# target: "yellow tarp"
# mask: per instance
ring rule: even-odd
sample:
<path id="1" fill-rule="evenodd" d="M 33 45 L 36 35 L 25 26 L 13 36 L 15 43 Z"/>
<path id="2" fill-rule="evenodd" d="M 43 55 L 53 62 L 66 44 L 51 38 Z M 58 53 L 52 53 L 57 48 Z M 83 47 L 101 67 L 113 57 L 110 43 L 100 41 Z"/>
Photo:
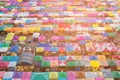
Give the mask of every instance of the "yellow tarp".
<path id="1" fill-rule="evenodd" d="M 114 14 L 111 12 L 110 12 L 107 14 L 111 17 L 114 17 Z"/>
<path id="2" fill-rule="evenodd" d="M 93 46 L 92 42 L 89 42 L 85 44 L 87 45 L 85 46 L 89 47 L 93 47 Z"/>
<path id="3" fill-rule="evenodd" d="M 74 60 L 81 60 L 83 58 L 80 56 L 74 56 Z"/>
<path id="4" fill-rule="evenodd" d="M 52 79 L 57 79 L 58 77 L 58 72 L 50 72 L 49 74 L 49 78 Z"/>
<path id="5" fill-rule="evenodd" d="M 104 27 L 107 29 L 105 30 L 112 30 L 112 27 L 108 26 Z"/>
<path id="6" fill-rule="evenodd" d="M 17 0 L 18 2 L 22 2 L 24 0 Z"/>
<path id="7" fill-rule="evenodd" d="M 90 63 L 92 67 L 99 67 L 100 65 L 99 61 L 95 60 L 91 60 Z"/>
<path id="8" fill-rule="evenodd" d="M 19 41 L 25 41 L 26 40 L 26 36 L 20 36 L 19 39 Z"/>
<path id="9" fill-rule="evenodd" d="M 107 55 L 109 55 L 109 52 L 102 52 L 102 54 Z"/>
<path id="10" fill-rule="evenodd" d="M 14 33 L 8 33 L 5 39 L 7 41 L 11 41 L 14 35 Z"/>
<path id="11" fill-rule="evenodd" d="M 103 55 L 98 55 L 98 60 L 105 60 L 106 62 L 106 57 Z"/>
<path id="12" fill-rule="evenodd" d="M 42 47 L 37 47 L 36 50 L 36 52 L 43 52 L 44 50 L 44 48 Z"/>
<path id="13" fill-rule="evenodd" d="M 99 24 L 97 23 L 91 25 L 94 27 L 99 27 Z"/>

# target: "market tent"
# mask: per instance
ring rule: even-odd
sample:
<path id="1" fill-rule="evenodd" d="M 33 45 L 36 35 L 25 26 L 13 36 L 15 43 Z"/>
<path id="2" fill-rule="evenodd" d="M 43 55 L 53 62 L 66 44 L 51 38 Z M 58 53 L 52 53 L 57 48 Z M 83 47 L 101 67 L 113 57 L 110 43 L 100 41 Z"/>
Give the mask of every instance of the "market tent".
<path id="1" fill-rule="evenodd" d="M 72 52 L 73 50 L 73 46 L 71 45 L 66 45 L 66 52 Z"/>
<path id="2" fill-rule="evenodd" d="M 21 78 L 22 77 L 22 73 L 24 72 L 14 72 L 13 77 L 14 78 Z"/>
<path id="3" fill-rule="evenodd" d="M 99 60 L 100 66 L 108 66 L 107 61 L 105 60 Z"/>
<path id="4" fill-rule="evenodd" d="M 85 61 L 90 61 L 90 60 L 89 56 L 82 56 L 82 60 Z"/>
<path id="5" fill-rule="evenodd" d="M 65 48 L 66 47 L 59 47 L 59 51 L 60 53 L 64 53 L 66 51 Z"/>
<path id="6" fill-rule="evenodd" d="M 59 66 L 67 66 L 67 61 L 65 60 L 59 60 L 58 63 Z"/>
<path id="7" fill-rule="evenodd" d="M 90 61 L 83 61 L 83 62 L 85 66 L 86 67 L 92 66 L 90 64 Z"/>
<path id="8" fill-rule="evenodd" d="M 96 68 L 100 67 L 100 65 L 98 61 L 96 60 L 91 60 L 90 63 L 92 67 L 98 67 Z"/>
<path id="9" fill-rule="evenodd" d="M 90 60 L 98 60 L 97 56 L 90 56 Z"/>
<path id="10" fill-rule="evenodd" d="M 76 62 L 74 61 L 67 61 L 67 66 L 70 67 L 75 67 L 76 66 Z"/>
<path id="11" fill-rule="evenodd" d="M 12 40 L 14 41 L 18 41 L 19 37 L 20 36 L 14 36 Z"/>
<path id="12" fill-rule="evenodd" d="M 50 63 L 50 67 L 58 67 L 58 61 L 56 60 L 51 60 Z"/>
<path id="13" fill-rule="evenodd" d="M 3 42 L 5 43 L 2 43 L 2 47 L 9 47 L 10 45 L 11 44 L 7 42 Z"/>
<path id="14" fill-rule="evenodd" d="M 120 80 L 120 71 L 112 71 L 112 76 L 115 78 L 119 78 Z"/>
<path id="15" fill-rule="evenodd" d="M 85 78 L 85 72 L 83 71 L 76 71 L 76 77 L 79 78 Z"/>
<path id="16" fill-rule="evenodd" d="M 59 56 L 58 59 L 61 60 L 66 60 L 66 56 Z"/>
<path id="17" fill-rule="evenodd" d="M 48 43 L 40 43 L 36 46 L 39 47 L 50 47 L 50 44 Z"/>
<path id="18" fill-rule="evenodd" d="M 103 80 L 114 80 L 114 78 L 106 78 Z"/>
<path id="19" fill-rule="evenodd" d="M 118 55 L 114 55 L 112 56 L 113 60 L 120 60 L 120 56 Z"/>
<path id="20" fill-rule="evenodd" d="M 17 56 L 12 56 L 10 60 L 11 61 L 18 61 L 19 59 L 19 57 Z"/>
<path id="21" fill-rule="evenodd" d="M 58 36 L 58 40 L 60 41 L 64 41 L 65 39 L 65 37 L 63 36 Z"/>
<path id="22" fill-rule="evenodd" d="M 84 40 L 80 41 L 79 40 L 79 44 L 84 45 L 86 44 L 86 41 Z"/>
<path id="23" fill-rule="evenodd" d="M 0 52 L 7 52 L 8 51 L 8 47 L 2 47 L 1 49 L 0 47 Z"/>
<path id="24" fill-rule="evenodd" d="M 116 34 L 112 32 L 107 34 L 109 35 L 107 36 L 111 37 L 115 37 Z"/>
<path id="25" fill-rule="evenodd" d="M 2 61 L 2 56 L 0 56 L 0 61 Z"/>
<path id="26" fill-rule="evenodd" d="M 66 60 L 74 60 L 74 56 L 66 56 Z"/>
<path id="27" fill-rule="evenodd" d="M 36 33 L 38 32 L 34 33 L 33 33 L 32 37 L 33 35 L 33 38 L 38 38 L 40 34 L 41 33 Z"/>
<path id="28" fill-rule="evenodd" d="M 14 35 L 16 34 L 12 33 L 8 33 L 5 39 L 7 41 L 11 41 L 12 40 Z"/>
<path id="29" fill-rule="evenodd" d="M 8 67 L 14 67 L 15 68 L 17 64 L 17 62 L 9 62 Z"/>
<path id="30" fill-rule="evenodd" d="M 100 60 L 106 60 L 106 59 L 105 55 L 98 55 L 98 60 L 102 61 Z"/>
<path id="31" fill-rule="evenodd" d="M 20 36 L 19 39 L 19 41 L 26 41 L 26 36 Z"/>
<path id="32" fill-rule="evenodd" d="M 117 30 L 120 30 L 120 26 L 119 27 L 118 25 Z"/>
<path id="33" fill-rule="evenodd" d="M 82 60 L 82 57 L 80 56 L 73 56 L 73 60 L 77 60 L 76 61 Z"/>
<path id="34" fill-rule="evenodd" d="M 5 72 L 4 77 L 3 75 L 3 79 L 12 79 L 14 72 Z"/>
<path id="35" fill-rule="evenodd" d="M 36 47 L 36 52 L 44 52 L 44 47 Z"/>
<path id="36" fill-rule="evenodd" d="M 58 36 L 52 36 L 51 39 L 54 40 L 58 40 Z"/>
<path id="37" fill-rule="evenodd" d="M 42 61 L 41 66 L 44 67 L 50 67 L 50 61 Z"/>
<path id="38" fill-rule="evenodd" d="M 5 72 L 6 71 L 0 71 L 0 79 L 4 76 Z"/>
<path id="39" fill-rule="evenodd" d="M 95 78 L 95 80 L 104 80 L 104 78 Z"/>
<path id="40" fill-rule="evenodd" d="M 34 56 L 34 61 L 38 62 L 43 60 L 43 56 Z"/>
<path id="41" fill-rule="evenodd" d="M 0 68 L 7 68 L 9 63 L 10 62 L 0 61 Z"/>
<path id="42" fill-rule="evenodd" d="M 68 41 L 69 41 L 73 38 L 70 36 L 65 36 L 65 40 Z"/>
<path id="43" fill-rule="evenodd" d="M 58 47 L 56 46 L 51 46 L 51 52 L 58 52 Z"/>
<path id="44" fill-rule="evenodd" d="M 116 65 L 115 61 L 111 60 L 107 60 L 108 66 L 116 66 Z"/>
<path id="45" fill-rule="evenodd" d="M 67 78 L 76 78 L 76 73 L 73 71 L 68 71 L 67 74 Z"/>
<path id="46" fill-rule="evenodd" d="M 112 78 L 113 77 L 111 73 L 111 70 L 109 69 L 102 69 L 102 71 L 104 78 Z"/>
<path id="47" fill-rule="evenodd" d="M 54 56 L 49 58 L 51 59 L 49 60 L 57 60 L 58 62 L 58 56 Z"/>
<path id="48" fill-rule="evenodd" d="M 2 59 L 2 61 L 10 61 L 12 57 L 13 56 L 3 56 Z"/>
<path id="49" fill-rule="evenodd" d="M 42 60 L 49 61 L 52 59 L 50 57 L 44 57 L 44 59 Z"/>
<path id="50" fill-rule="evenodd" d="M 42 41 L 46 40 L 46 37 L 44 36 L 39 36 L 38 39 L 38 41 Z"/>
<path id="51" fill-rule="evenodd" d="M 58 77 L 61 78 L 67 78 L 67 73 L 65 72 L 58 72 Z"/>
<path id="52" fill-rule="evenodd" d="M 84 62 L 82 61 L 76 61 L 76 66 L 84 66 Z"/>
<path id="53" fill-rule="evenodd" d="M 22 74 L 22 78 L 30 78 L 32 76 L 32 72 L 23 72 Z"/>
<path id="54" fill-rule="evenodd" d="M 88 78 L 96 78 L 96 73 L 94 72 L 85 72 L 85 77 Z"/>
<path id="55" fill-rule="evenodd" d="M 32 72 L 31 80 L 49 80 L 49 73 L 47 72 L 37 73 L 39 72 Z"/>
<path id="56" fill-rule="evenodd" d="M 58 79 L 58 72 L 49 72 L 49 79 Z"/>
<path id="57" fill-rule="evenodd" d="M 78 52 L 80 52 L 81 49 L 78 43 L 74 43 L 72 44 L 73 46 L 73 51 Z"/>
<path id="58" fill-rule="evenodd" d="M 58 78 L 58 80 L 67 80 L 67 78 Z"/>
<path id="59" fill-rule="evenodd" d="M 12 52 L 18 52 L 19 48 L 19 46 L 17 45 L 13 46 L 12 46 L 10 50 Z"/>
<path id="60" fill-rule="evenodd" d="M 115 60 L 116 65 L 119 67 L 120 67 L 120 60 Z"/>

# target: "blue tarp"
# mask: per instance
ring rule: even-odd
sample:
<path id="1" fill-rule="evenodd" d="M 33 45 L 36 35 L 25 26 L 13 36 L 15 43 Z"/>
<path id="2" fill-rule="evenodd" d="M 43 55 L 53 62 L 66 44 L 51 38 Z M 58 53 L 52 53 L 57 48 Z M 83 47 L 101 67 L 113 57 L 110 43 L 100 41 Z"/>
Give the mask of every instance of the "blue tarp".
<path id="1" fill-rule="evenodd" d="M 66 56 L 59 56 L 59 58 L 58 56 L 59 60 L 66 60 Z"/>
<path id="2" fill-rule="evenodd" d="M 18 52 L 19 48 L 19 46 L 12 46 L 10 50 L 10 52 Z"/>
<path id="3" fill-rule="evenodd" d="M 97 56 L 90 56 L 90 60 L 98 60 Z"/>
<path id="4" fill-rule="evenodd" d="M 58 80 L 67 80 L 67 78 L 58 78 Z"/>
<path id="5" fill-rule="evenodd" d="M 12 56 L 11 61 L 18 61 L 19 57 L 17 56 Z"/>
<path id="6" fill-rule="evenodd" d="M 52 46 L 51 47 L 51 52 L 58 52 L 58 47 Z"/>

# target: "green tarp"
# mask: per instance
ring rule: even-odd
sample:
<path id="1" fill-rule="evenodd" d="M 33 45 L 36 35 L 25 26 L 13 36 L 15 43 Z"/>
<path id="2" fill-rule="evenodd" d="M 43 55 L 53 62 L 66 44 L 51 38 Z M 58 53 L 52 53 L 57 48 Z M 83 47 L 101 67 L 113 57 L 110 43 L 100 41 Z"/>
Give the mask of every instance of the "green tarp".
<path id="1" fill-rule="evenodd" d="M 67 64 L 67 66 L 71 67 L 75 67 L 76 66 L 76 62 L 74 61 L 68 61 Z"/>
<path id="2" fill-rule="evenodd" d="M 34 61 L 38 62 L 43 60 L 43 56 L 34 56 Z"/>
<path id="3" fill-rule="evenodd" d="M 76 61 L 76 66 L 84 66 L 84 65 L 83 61 Z"/>
<path id="4" fill-rule="evenodd" d="M 0 31 L 4 31 L 5 27 L 0 27 Z"/>
<path id="5" fill-rule="evenodd" d="M 42 61 L 41 66 L 44 67 L 50 67 L 50 61 Z"/>
<path id="6" fill-rule="evenodd" d="M 112 74 L 114 78 L 120 78 L 120 71 L 113 71 Z"/>
<path id="7" fill-rule="evenodd" d="M 112 32 L 108 34 L 110 38 L 111 37 L 114 37 L 115 35 L 116 34 Z"/>
<path id="8" fill-rule="evenodd" d="M 96 8 L 97 11 L 104 11 L 106 9 L 104 8 Z"/>
<path id="9" fill-rule="evenodd" d="M 10 61 L 12 57 L 13 56 L 3 56 L 2 59 L 2 61 Z"/>
<path id="10" fill-rule="evenodd" d="M 120 26 L 116 28 L 118 29 L 116 30 L 120 30 Z"/>
<path id="11" fill-rule="evenodd" d="M 65 72 L 59 72 L 58 75 L 59 78 L 66 78 L 67 77 L 67 73 Z"/>
<path id="12" fill-rule="evenodd" d="M 9 47 L 10 45 L 10 43 L 2 43 L 2 47 Z"/>
<path id="13" fill-rule="evenodd" d="M 4 8 L 18 8 L 18 6 L 4 6 Z"/>
<path id="14" fill-rule="evenodd" d="M 115 62 L 113 60 L 109 60 L 107 61 L 108 65 L 109 66 L 116 66 Z"/>

